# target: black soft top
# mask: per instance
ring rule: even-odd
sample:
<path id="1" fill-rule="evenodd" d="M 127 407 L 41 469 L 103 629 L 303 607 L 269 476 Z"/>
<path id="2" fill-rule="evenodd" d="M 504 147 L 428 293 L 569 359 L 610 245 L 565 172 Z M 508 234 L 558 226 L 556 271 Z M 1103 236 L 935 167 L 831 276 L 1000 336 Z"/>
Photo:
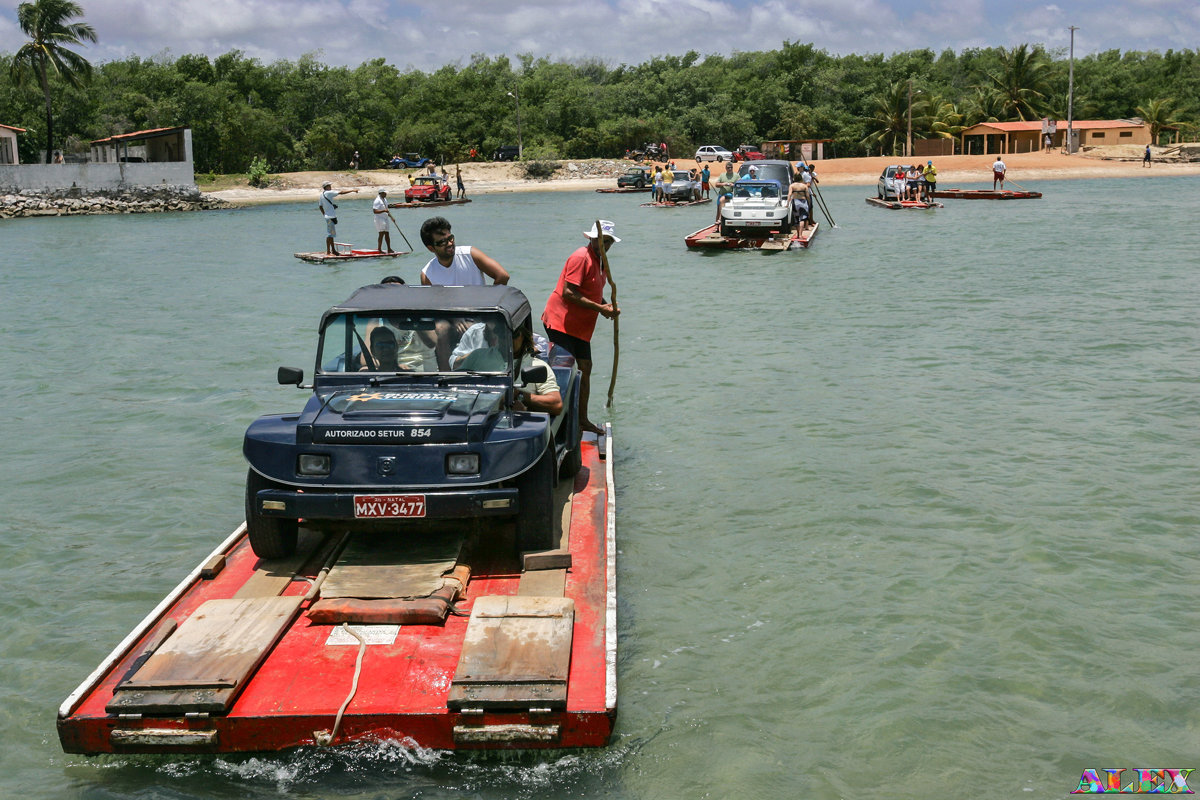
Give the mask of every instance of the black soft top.
<path id="1" fill-rule="evenodd" d="M 529 302 L 521 290 L 505 285 L 453 287 L 441 286 L 413 286 L 392 283 L 368 285 L 358 289 L 346 300 L 323 313 L 320 325 L 322 332 L 331 316 L 344 313 L 378 312 L 382 315 L 409 312 L 499 312 L 505 316 L 510 329 L 516 329 L 532 316 Z"/>

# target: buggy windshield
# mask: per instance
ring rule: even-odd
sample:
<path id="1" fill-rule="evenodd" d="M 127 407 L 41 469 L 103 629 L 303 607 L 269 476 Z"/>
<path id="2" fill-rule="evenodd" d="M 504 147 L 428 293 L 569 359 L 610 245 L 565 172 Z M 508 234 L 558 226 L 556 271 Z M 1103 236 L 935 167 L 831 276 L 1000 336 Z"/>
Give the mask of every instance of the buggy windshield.
<path id="1" fill-rule="evenodd" d="M 321 338 L 318 356 L 318 371 L 322 373 L 360 372 L 393 374 L 403 372 L 472 372 L 509 373 L 512 360 L 512 339 L 503 315 L 499 313 L 423 312 L 419 314 L 400 312 L 379 311 L 335 314 L 329 317 Z"/>

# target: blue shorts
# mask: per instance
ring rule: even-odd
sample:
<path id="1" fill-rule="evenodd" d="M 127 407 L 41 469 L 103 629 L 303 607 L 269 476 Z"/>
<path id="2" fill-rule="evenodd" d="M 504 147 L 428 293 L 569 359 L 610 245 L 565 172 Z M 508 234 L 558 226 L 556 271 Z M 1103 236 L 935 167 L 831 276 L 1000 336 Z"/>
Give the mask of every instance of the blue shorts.
<path id="1" fill-rule="evenodd" d="M 330 238 L 335 236 L 335 229 L 336 227 L 335 218 L 329 218 L 325 218 L 327 229 L 327 234 Z"/>

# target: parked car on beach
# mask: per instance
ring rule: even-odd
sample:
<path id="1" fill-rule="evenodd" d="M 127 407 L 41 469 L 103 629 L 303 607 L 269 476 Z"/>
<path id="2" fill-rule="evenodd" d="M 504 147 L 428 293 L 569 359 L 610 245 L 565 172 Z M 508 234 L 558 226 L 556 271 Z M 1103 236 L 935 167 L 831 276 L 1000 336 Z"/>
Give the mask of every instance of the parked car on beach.
<path id="1" fill-rule="evenodd" d="M 436 175 L 422 175 L 416 177 L 412 185 L 404 190 L 405 202 L 426 202 L 450 200 L 452 195 L 449 185 Z"/>
<path id="2" fill-rule="evenodd" d="M 517 160 L 520 156 L 520 147 L 513 145 L 502 145 L 494 151 L 492 161 L 512 161 Z"/>
<path id="3" fill-rule="evenodd" d="M 765 155 L 755 146 L 742 144 L 736 150 L 736 160 L 741 161 L 755 161 L 765 159 Z"/>
<path id="4" fill-rule="evenodd" d="M 431 159 L 421 156 L 417 153 L 406 153 L 401 156 L 395 156 L 389 161 L 388 166 L 392 168 L 402 169 L 405 168 L 421 168 L 431 163 Z"/>
<path id="5" fill-rule="evenodd" d="M 720 146 L 702 146 L 695 152 L 695 159 L 697 162 L 712 161 L 720 162 L 733 160 L 733 154 L 725 148 Z"/>
<path id="6" fill-rule="evenodd" d="M 246 521 L 251 547 L 260 558 L 282 558 L 296 551 L 299 520 L 308 528 L 364 531 L 376 536 L 420 536 L 423 521 L 515 518 L 518 552 L 555 547 L 553 491 L 560 478 L 569 479 L 580 469 L 579 371 L 572 356 L 553 344 L 541 358 L 549 365 L 564 402 L 560 414 L 526 410 L 519 398 L 550 377 L 546 367 L 514 356 L 513 340 L 518 331 L 533 342 L 531 309 L 525 295 L 511 286 L 427 287 L 389 284 L 365 286 L 321 316 L 313 384 L 305 386 L 303 369 L 280 367 L 277 382 L 312 390 L 301 412 L 260 417 L 247 429 L 242 450 L 249 464 L 246 486 Z M 471 346 L 454 366 L 438 361 L 439 336 L 453 336 L 458 347 Z"/>

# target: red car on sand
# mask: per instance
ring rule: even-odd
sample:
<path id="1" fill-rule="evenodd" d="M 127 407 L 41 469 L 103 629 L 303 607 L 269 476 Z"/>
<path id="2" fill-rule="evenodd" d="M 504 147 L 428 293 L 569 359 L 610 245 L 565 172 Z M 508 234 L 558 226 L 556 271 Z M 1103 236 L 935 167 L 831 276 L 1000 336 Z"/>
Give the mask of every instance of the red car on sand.
<path id="1" fill-rule="evenodd" d="M 447 201 L 451 199 L 451 190 L 448 184 L 442 181 L 440 177 L 431 175 L 416 176 L 415 183 L 405 190 L 405 202 L 411 202 L 420 201 L 424 202 L 433 201 Z"/>
<path id="2" fill-rule="evenodd" d="M 734 154 L 734 161 L 749 161 L 764 160 L 765 156 L 758 148 L 750 145 L 740 145 L 736 150 Z"/>

